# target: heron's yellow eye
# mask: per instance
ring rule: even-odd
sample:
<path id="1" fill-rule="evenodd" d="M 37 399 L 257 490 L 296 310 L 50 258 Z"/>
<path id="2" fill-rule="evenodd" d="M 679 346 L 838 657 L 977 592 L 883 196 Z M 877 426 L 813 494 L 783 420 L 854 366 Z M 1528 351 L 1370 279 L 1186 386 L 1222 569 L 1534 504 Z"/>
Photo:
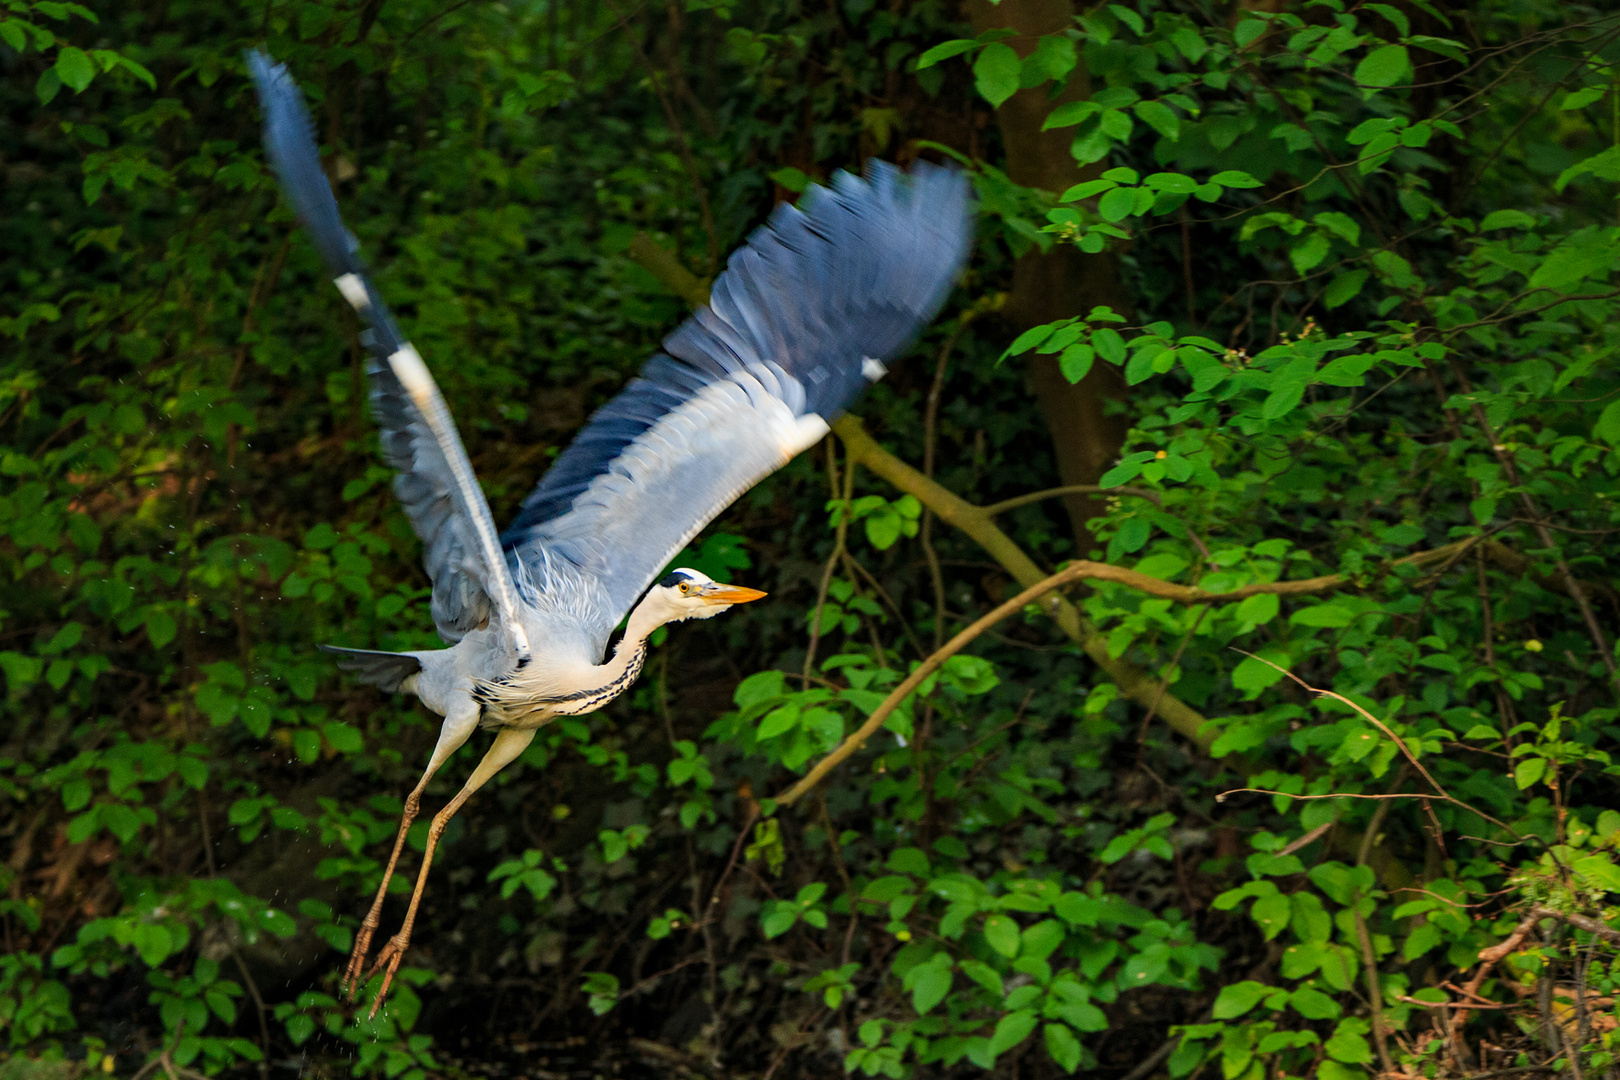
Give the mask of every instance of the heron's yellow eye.
<path id="1" fill-rule="evenodd" d="M 679 587 L 679 591 L 683 594 L 687 594 L 691 592 L 691 585 L 682 582 Z"/>

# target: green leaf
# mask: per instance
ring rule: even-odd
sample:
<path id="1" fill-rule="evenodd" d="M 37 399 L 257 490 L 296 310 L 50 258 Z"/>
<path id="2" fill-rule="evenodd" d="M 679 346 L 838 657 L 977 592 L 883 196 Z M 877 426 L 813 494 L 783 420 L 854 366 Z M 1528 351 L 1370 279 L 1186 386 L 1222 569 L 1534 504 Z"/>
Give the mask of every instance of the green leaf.
<path id="1" fill-rule="evenodd" d="M 1072 384 L 1080 382 L 1089 372 L 1094 363 L 1095 351 L 1091 346 L 1081 343 L 1077 343 L 1065 349 L 1059 357 L 1059 369 L 1066 380 Z"/>
<path id="2" fill-rule="evenodd" d="M 1007 349 L 1003 354 L 1004 357 L 1020 355 L 1041 344 L 1049 338 L 1058 328 L 1058 323 L 1049 323 L 1033 327 L 1020 334 Z"/>
<path id="3" fill-rule="evenodd" d="M 1583 175 L 1592 175 L 1604 180 L 1620 181 L 1620 147 L 1611 147 L 1604 151 L 1567 168 L 1561 173 L 1555 184 L 1555 190 L 1561 193 L 1568 183 Z"/>
<path id="4" fill-rule="evenodd" d="M 1059 202 L 1071 202 L 1084 200 L 1111 189 L 1118 185 L 1116 181 L 1103 178 L 1075 185 L 1065 191 L 1060 197 Z"/>
<path id="5" fill-rule="evenodd" d="M 1300 609 L 1294 612 L 1289 621 L 1294 625 L 1325 628 L 1341 628 L 1350 626 L 1354 621 L 1355 615 L 1347 609 L 1331 602 Z"/>
<path id="6" fill-rule="evenodd" d="M 1541 780 L 1546 771 L 1547 759 L 1540 757 L 1526 757 L 1515 766 L 1513 774 L 1514 781 L 1518 789 L 1523 790 Z"/>
<path id="7" fill-rule="evenodd" d="M 82 92 L 94 79 L 96 72 L 93 61 L 82 49 L 68 45 L 59 52 L 53 69 L 62 84 L 77 92 Z"/>
<path id="8" fill-rule="evenodd" d="M 1593 429 L 1594 436 L 1612 445 L 1620 446 L 1620 400 L 1609 404 L 1605 407 Z"/>
<path id="9" fill-rule="evenodd" d="M 1529 282 L 1531 288 L 1564 289 L 1589 277 L 1598 276 L 1606 277 L 1615 260 L 1616 243 L 1599 233 L 1589 231 L 1575 235 L 1551 251 L 1530 277 Z"/>
<path id="10" fill-rule="evenodd" d="M 1324 305 L 1330 310 L 1342 306 L 1359 294 L 1370 275 L 1369 271 L 1361 269 L 1342 272 L 1335 277 L 1323 294 Z"/>
<path id="11" fill-rule="evenodd" d="M 1425 282 L 1415 274 L 1409 261 L 1392 251 L 1382 250 L 1375 253 L 1371 258 L 1374 269 L 1393 287 L 1401 289 L 1419 289 Z"/>
<path id="12" fill-rule="evenodd" d="M 1620 870 L 1607 855 L 1593 855 L 1576 860 L 1573 868 L 1579 873 L 1609 892 L 1620 892 Z"/>
<path id="13" fill-rule="evenodd" d="M 1047 80 L 1060 80 L 1066 77 L 1078 63 L 1078 52 L 1075 41 L 1061 33 L 1043 35 L 1039 40 L 1033 53 L 1024 60 L 1023 85 L 1036 85 Z"/>
<path id="14" fill-rule="evenodd" d="M 1253 980 L 1246 980 L 1241 982 L 1229 984 L 1223 987 L 1218 995 L 1212 1010 L 1212 1017 L 1217 1020 L 1231 1019 L 1245 1014 L 1255 1007 L 1271 990 L 1269 986 Z"/>
<path id="15" fill-rule="evenodd" d="M 1042 125 L 1042 130 L 1048 130 L 1076 125 L 1101 111 L 1101 106 L 1090 100 L 1082 100 L 1062 103 L 1047 116 Z M 1073 196 L 1066 193 L 1061 201 L 1072 201 Z"/>
<path id="16" fill-rule="evenodd" d="M 285 1022 L 285 1028 L 289 1038 L 294 1046 L 300 1046 L 314 1034 L 316 1023 L 314 1018 L 305 1014 L 300 1013 L 290 1016 Z"/>
<path id="17" fill-rule="evenodd" d="M 1502 228 L 1535 228 L 1537 219 L 1525 212 L 1515 209 L 1499 209 L 1487 215 L 1480 225 L 1481 231 L 1490 231 Z"/>
<path id="18" fill-rule="evenodd" d="M 1334 1035 L 1324 1042 L 1323 1046 L 1330 1057 L 1339 1062 L 1350 1064 L 1366 1064 L 1372 1061 L 1372 1051 L 1368 1042 L 1361 1033 L 1367 1029 L 1368 1022 L 1360 1018 L 1348 1018 L 1340 1023 Z"/>
<path id="19" fill-rule="evenodd" d="M 127 843 L 133 839 L 139 831 L 140 820 L 133 810 L 122 803 L 103 803 L 100 808 L 101 821 L 120 842 Z"/>
<path id="20" fill-rule="evenodd" d="M 864 520 L 864 527 L 867 538 L 878 550 L 885 550 L 897 542 L 901 535 L 904 523 L 899 514 L 890 505 L 885 504 L 867 515 Z"/>
<path id="21" fill-rule="evenodd" d="M 155 923 L 142 923 L 134 927 L 130 933 L 130 942 L 136 949 L 147 967 L 158 968 L 175 950 L 173 937 L 167 928 Z"/>
<path id="22" fill-rule="evenodd" d="M 1261 928 L 1267 941 L 1276 937 L 1289 922 L 1291 917 L 1291 902 L 1286 894 L 1278 893 L 1258 898 L 1250 910 L 1251 917 Z"/>
<path id="23" fill-rule="evenodd" d="M 1018 1045 L 1032 1033 L 1038 1022 L 1037 1013 L 1032 1009 L 1023 1009 L 1004 1016 L 998 1022 L 990 1041 L 991 1052 L 998 1055 Z"/>
<path id="24" fill-rule="evenodd" d="M 1331 251 L 1331 242 L 1321 231 L 1310 233 L 1301 243 L 1292 246 L 1289 253 L 1290 260 L 1298 274 L 1303 275 L 1321 263 Z"/>
<path id="25" fill-rule="evenodd" d="M 321 747 L 321 739 L 318 732 L 309 728 L 297 728 L 292 734 L 292 744 L 295 756 L 302 762 L 310 765 L 319 759 Z"/>
<path id="26" fill-rule="evenodd" d="M 998 973 L 988 965 L 972 959 L 963 959 L 959 965 L 964 974 L 999 998 L 1005 994 L 1003 981 Z"/>
<path id="27" fill-rule="evenodd" d="M 760 724 L 756 736 L 760 740 L 775 738 L 793 729 L 798 726 L 800 715 L 799 707 L 794 704 L 786 704 L 770 712 Z"/>
<path id="28" fill-rule="evenodd" d="M 35 85 L 35 94 L 41 104 L 49 104 L 54 98 L 62 86 L 62 82 L 55 68 L 51 67 L 46 69 L 39 77 Z"/>
<path id="29" fill-rule="evenodd" d="M 952 984 L 952 972 L 946 956 L 947 963 L 927 963 L 918 965 L 907 973 L 906 981 L 912 990 L 913 1006 L 918 1015 L 925 1015 L 941 1002 L 949 992 Z"/>
<path id="30" fill-rule="evenodd" d="M 1604 98 L 1608 91 L 1608 87 L 1603 85 L 1595 85 L 1572 91 L 1566 95 L 1559 107 L 1560 111 L 1568 111 L 1581 109 Z"/>
<path id="31" fill-rule="evenodd" d="M 1133 108 L 1135 115 L 1164 137 L 1174 142 L 1180 138 L 1180 119 L 1170 107 L 1162 102 L 1150 100 L 1137 103 Z"/>
<path id="32" fill-rule="evenodd" d="M 1247 19 L 1238 23 L 1233 32 L 1234 42 L 1241 48 L 1246 48 L 1268 30 L 1269 22 L 1257 19 Z"/>
<path id="33" fill-rule="evenodd" d="M 1402 947 L 1402 957 L 1408 961 L 1412 961 L 1427 953 L 1442 943 L 1442 938 L 1439 929 L 1431 922 L 1425 921 L 1414 927 Z"/>
<path id="34" fill-rule="evenodd" d="M 1009 916 L 997 914 L 986 918 L 984 926 L 984 934 L 987 941 L 998 953 L 1010 959 L 1018 954 L 1020 933 L 1018 923 Z"/>
<path id="35" fill-rule="evenodd" d="M 1300 987 L 1288 996 L 1288 1004 L 1307 1019 L 1317 1020 L 1337 1018 L 1341 1014 L 1341 1008 L 1333 998 L 1311 987 Z"/>
<path id="36" fill-rule="evenodd" d="M 1021 76 L 1021 61 L 1016 52 L 1008 45 L 998 42 L 985 47 L 974 62 L 975 89 L 994 107 L 998 107 L 1019 89 Z"/>
<path id="37" fill-rule="evenodd" d="M 1246 598 L 1237 605 L 1234 614 L 1240 622 L 1253 626 L 1264 625 L 1276 617 L 1279 611 L 1279 597 L 1274 593 L 1258 593 Z"/>
<path id="38" fill-rule="evenodd" d="M 762 918 L 762 930 L 766 939 L 773 939 L 787 932 L 797 921 L 800 913 L 796 907 L 790 904 L 779 904 L 768 909 Z"/>
<path id="39" fill-rule="evenodd" d="M 1098 205 L 1098 212 L 1106 221 L 1117 222 L 1131 215 L 1135 202 L 1137 189 L 1133 187 L 1117 187 L 1104 194 Z"/>
<path id="40" fill-rule="evenodd" d="M 1099 129 L 1101 133 L 1117 141 L 1129 139 L 1134 130 L 1134 126 L 1128 114 L 1118 109 L 1106 109 L 1099 118 Z"/>
<path id="41" fill-rule="evenodd" d="M 1179 194 L 1191 194 L 1199 188 L 1198 182 L 1186 174 L 1169 172 L 1150 174 L 1143 182 L 1149 187 L 1157 191 Z"/>
<path id="42" fill-rule="evenodd" d="M 976 47 L 977 42 L 971 39 L 955 39 L 941 43 L 926 50 L 918 59 L 916 69 L 920 71 L 929 68 L 943 60 L 965 53 Z"/>
<path id="43" fill-rule="evenodd" d="M 796 194 L 802 194 L 812 183 L 811 178 L 802 171 L 794 167 L 786 166 L 772 171 L 769 175 L 772 180 L 786 189 Z"/>
<path id="44" fill-rule="evenodd" d="M 1066 1072 L 1071 1074 L 1076 1071 L 1081 1061 L 1081 1046 L 1074 1034 L 1066 1025 L 1059 1023 L 1049 1023 L 1044 1026 L 1045 1043 L 1049 1055 L 1056 1064 Z"/>
<path id="45" fill-rule="evenodd" d="M 1380 88 L 1393 86 L 1407 76 L 1411 69 L 1407 47 L 1400 45 L 1385 45 L 1372 52 L 1359 63 L 1355 70 L 1354 79 L 1360 85 Z"/>
<path id="46" fill-rule="evenodd" d="M 1210 182 L 1227 188 L 1256 188 L 1262 186 L 1261 182 L 1246 172 L 1238 170 L 1228 170 L 1221 172 L 1210 178 Z"/>
<path id="47" fill-rule="evenodd" d="M 327 740 L 338 753 L 349 754 L 359 753 L 364 747 L 363 737 L 358 729 L 346 723 L 332 722 L 323 725 L 322 732 Z"/>
<path id="48" fill-rule="evenodd" d="M 1262 407 L 1261 413 L 1262 419 L 1271 420 L 1280 418 L 1291 412 L 1300 404 L 1307 386 L 1304 381 L 1291 380 L 1283 381 L 1279 380 L 1280 384 L 1269 394 Z"/>
<path id="49" fill-rule="evenodd" d="M 177 626 L 174 619 L 167 612 L 155 607 L 147 608 L 143 620 L 149 640 L 154 648 L 161 649 L 173 641 L 177 633 Z"/>

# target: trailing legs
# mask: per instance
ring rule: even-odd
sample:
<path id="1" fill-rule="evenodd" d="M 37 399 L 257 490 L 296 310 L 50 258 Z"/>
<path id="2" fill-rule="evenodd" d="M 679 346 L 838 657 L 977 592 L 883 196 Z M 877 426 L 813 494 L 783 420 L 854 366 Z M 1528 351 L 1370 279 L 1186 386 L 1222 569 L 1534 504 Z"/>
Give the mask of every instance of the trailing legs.
<path id="1" fill-rule="evenodd" d="M 421 797 L 431 779 L 439 769 L 465 742 L 476 728 L 481 707 L 469 695 L 456 696 L 455 703 L 447 714 L 428 766 L 415 787 L 407 797 L 392 852 L 373 903 L 360 927 L 340 986 L 347 986 L 350 996 L 357 994 L 362 984 L 371 940 L 379 925 L 382 908 L 409 830 L 419 811 Z"/>
<path id="2" fill-rule="evenodd" d="M 401 931 L 390 939 L 379 952 L 367 978 L 386 966 L 383 982 L 369 1014 L 375 1016 L 388 991 L 408 945 L 437 844 L 450 819 L 472 794 L 525 750 L 533 739 L 537 729 L 502 728 L 497 732 L 494 742 L 460 792 L 434 817 L 428 835 L 422 863 Z"/>

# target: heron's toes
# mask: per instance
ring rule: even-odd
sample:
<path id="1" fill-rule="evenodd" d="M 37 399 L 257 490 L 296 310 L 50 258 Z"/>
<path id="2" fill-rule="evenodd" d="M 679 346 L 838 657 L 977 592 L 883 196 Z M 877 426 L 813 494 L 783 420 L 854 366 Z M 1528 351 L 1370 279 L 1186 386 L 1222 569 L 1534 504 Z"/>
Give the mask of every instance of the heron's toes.
<path id="1" fill-rule="evenodd" d="M 367 1018 L 374 1018 L 388 994 L 393 978 L 399 967 L 410 939 L 408 933 L 403 932 L 389 939 L 378 954 L 376 960 L 367 976 L 367 981 L 380 970 L 384 971 L 383 981 Z"/>
<path id="2" fill-rule="evenodd" d="M 351 1000 L 357 995 L 365 980 L 366 965 L 374 927 L 362 926 L 358 933 L 340 985 L 340 990 L 346 990 Z"/>

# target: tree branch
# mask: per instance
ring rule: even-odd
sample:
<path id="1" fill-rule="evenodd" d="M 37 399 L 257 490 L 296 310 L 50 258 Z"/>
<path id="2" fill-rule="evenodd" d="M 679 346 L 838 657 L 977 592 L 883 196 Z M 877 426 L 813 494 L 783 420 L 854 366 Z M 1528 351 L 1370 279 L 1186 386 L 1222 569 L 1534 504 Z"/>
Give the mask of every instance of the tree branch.
<path id="1" fill-rule="evenodd" d="M 865 722 L 811 769 L 804 777 L 774 799 L 779 806 L 789 806 L 811 790 L 836 766 L 860 749 L 906 699 L 930 676 L 936 672 L 953 656 L 989 628 L 1064 585 L 1082 578 L 1075 565 L 1046 577 L 978 619 L 917 666 L 873 711 Z"/>
<path id="2" fill-rule="evenodd" d="M 685 267 L 673 252 L 659 244 L 644 232 L 637 232 L 628 248 L 628 255 L 673 292 L 695 307 L 707 305 L 710 289 L 710 281 L 700 278 Z"/>
<path id="3" fill-rule="evenodd" d="M 865 431 L 858 419 L 846 415 L 832 426 L 845 445 L 850 465 L 859 463 L 903 491 L 913 495 L 943 521 L 964 532 L 1008 571 L 1019 584 L 1033 587 L 1047 576 L 982 510 L 939 485 L 882 448 Z M 1201 732 L 1206 718 L 1169 692 L 1164 682 L 1131 662 L 1110 655 L 1106 638 L 1067 599 L 1047 594 L 1040 604 L 1069 638 L 1077 642 L 1119 687 L 1122 694 L 1146 708 L 1155 708 L 1172 728 L 1207 751 L 1214 735 Z M 1124 574 L 1148 583 L 1167 584 L 1144 575 L 1089 561 L 1079 561 L 1064 569 L 1065 580 L 1090 578 L 1124 580 L 1110 575 Z"/>

